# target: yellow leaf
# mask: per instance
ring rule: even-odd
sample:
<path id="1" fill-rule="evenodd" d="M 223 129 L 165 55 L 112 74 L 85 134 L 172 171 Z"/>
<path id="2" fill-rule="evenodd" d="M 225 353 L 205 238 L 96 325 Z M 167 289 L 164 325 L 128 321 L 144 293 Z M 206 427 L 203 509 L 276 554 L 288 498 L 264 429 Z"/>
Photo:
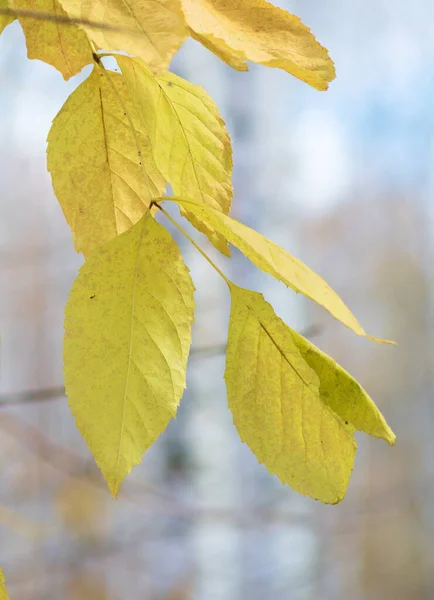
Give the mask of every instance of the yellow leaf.
<path id="1" fill-rule="evenodd" d="M 117 59 L 132 97 L 137 102 L 144 128 L 149 132 L 157 166 L 170 184 L 176 195 L 187 195 L 225 213 L 229 211 L 233 192 L 231 181 L 233 164 L 230 138 L 217 108 L 206 92 L 201 87 L 194 85 L 171 73 L 167 73 L 161 77 L 155 77 L 140 61 L 118 55 Z M 221 236 L 214 233 L 212 228 L 205 226 L 197 216 L 189 213 L 188 217 L 194 226 L 207 235 L 220 251 L 228 255 L 227 244 Z"/>
<path id="2" fill-rule="evenodd" d="M 185 15 L 193 37 L 202 43 L 231 66 L 239 70 L 247 70 L 246 60 L 284 70 L 319 90 L 326 90 L 330 81 L 335 78 L 335 69 L 326 49 L 319 44 L 309 29 L 295 16 L 271 4 L 265 0 L 190 0 L 182 0 Z"/>
<path id="3" fill-rule="evenodd" d="M 112 493 L 116 497 L 121 482 L 175 416 L 185 385 L 186 366 L 191 340 L 191 328 L 194 311 L 193 285 L 178 248 L 167 231 L 155 221 L 148 211 L 136 225 L 92 254 L 81 269 L 71 291 L 65 314 L 64 367 L 66 393 L 78 427 L 100 467 Z"/>
<path id="4" fill-rule="evenodd" d="M 15 17 L 4 14 L 0 14 L 0 35 L 6 27 L 12 22 L 15 20 Z M 10 6 L 8 0 L 0 0 L 0 9 L 6 9 L 10 8 Z"/>
<path id="5" fill-rule="evenodd" d="M 294 342 L 291 330 L 275 314 L 272 308 L 260 294 L 230 285 L 232 304 L 227 348 L 225 377 L 228 395 L 228 402 L 234 418 L 234 423 L 243 442 L 247 443 L 259 462 L 264 464 L 271 473 L 277 474 L 280 480 L 302 494 L 307 495 L 326 503 L 336 503 L 343 499 L 351 474 L 356 448 L 351 424 L 347 424 L 321 399 L 320 388 L 321 382 L 316 372 L 308 365 Z"/>
<path id="6" fill-rule="evenodd" d="M 63 7 L 71 17 L 77 18 L 101 24 L 102 28 L 98 29 L 83 24 L 84 29 L 97 47 L 109 51 L 123 51 L 139 57 L 155 72 L 161 72 L 167 69 L 172 58 L 188 35 L 187 29 L 179 0 L 108 0 L 61 0 Z"/>
<path id="7" fill-rule="evenodd" d="M 294 342 L 306 362 L 317 374 L 320 381 L 320 386 L 319 390 L 322 401 L 326 404 L 345 421 L 351 423 L 356 429 L 378 438 L 383 439 L 393 446 L 396 436 L 387 424 L 383 416 L 375 404 L 358 382 L 330 357 L 321 351 L 310 342 L 291 328 L 290 332 Z"/>
<path id="8" fill-rule="evenodd" d="M 96 67 L 91 75 L 72 93 L 54 120 L 48 136 L 47 163 L 52 176 L 54 190 L 73 233 L 75 249 L 87 256 L 95 249 L 129 228 L 142 217 L 152 198 L 159 197 L 164 194 L 165 182 L 155 166 L 148 137 L 140 125 L 136 112 L 121 75 L 113 72 L 103 72 Z"/>
<path id="9" fill-rule="evenodd" d="M 53 21 L 20 16 L 19 21 L 26 37 L 28 59 L 39 59 L 57 68 L 66 80 L 80 72 L 83 67 L 92 63 L 92 52 L 86 35 L 77 25 L 51 20 Z M 11 0 L 15 9 L 51 14 L 55 17 L 65 17 L 66 14 L 58 0 Z"/>
<path id="10" fill-rule="evenodd" d="M 306 265 L 279 246 L 252 229 L 227 216 L 191 199 L 174 197 L 164 199 L 176 202 L 180 207 L 194 214 L 225 237 L 227 241 L 235 246 L 251 260 L 256 266 L 284 283 L 295 291 L 301 293 L 326 309 L 336 318 L 359 335 L 366 336 L 365 332 L 356 319 L 338 296 L 322 278 L 309 269 Z"/>
<path id="11" fill-rule="evenodd" d="M 245 60 L 237 56 L 230 47 L 227 47 L 221 39 L 216 39 L 213 33 L 208 34 L 206 37 L 197 34 L 190 28 L 190 34 L 192 38 L 199 42 L 219 58 L 238 71 L 248 71 L 248 66 Z"/>
<path id="12" fill-rule="evenodd" d="M 4 576 L 3 572 L 0 567 L 0 600 L 10 600 L 6 589 L 6 585 Z"/>

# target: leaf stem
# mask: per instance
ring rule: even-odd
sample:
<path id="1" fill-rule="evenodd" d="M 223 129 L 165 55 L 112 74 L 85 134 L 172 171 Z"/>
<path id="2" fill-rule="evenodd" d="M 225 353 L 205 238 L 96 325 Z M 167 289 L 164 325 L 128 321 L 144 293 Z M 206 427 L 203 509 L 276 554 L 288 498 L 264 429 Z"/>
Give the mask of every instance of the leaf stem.
<path id="1" fill-rule="evenodd" d="M 154 201 L 151 204 L 155 205 L 175 227 L 181 232 L 196 249 L 224 280 L 230 288 L 234 284 L 227 278 L 221 270 L 214 262 L 206 253 L 190 236 L 171 216 L 161 205 Z"/>

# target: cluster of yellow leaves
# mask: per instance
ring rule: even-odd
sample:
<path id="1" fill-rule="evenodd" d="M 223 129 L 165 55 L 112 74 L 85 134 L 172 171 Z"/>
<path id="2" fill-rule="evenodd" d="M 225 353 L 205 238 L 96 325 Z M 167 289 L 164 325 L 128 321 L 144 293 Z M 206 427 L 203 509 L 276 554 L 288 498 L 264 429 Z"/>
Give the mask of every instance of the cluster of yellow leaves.
<path id="1" fill-rule="evenodd" d="M 194 287 L 179 250 L 168 231 L 153 218 L 164 201 L 176 202 L 182 214 L 227 257 L 231 243 L 259 268 L 317 303 L 360 336 L 367 334 L 330 285 L 284 249 L 228 216 L 232 199 L 232 152 L 230 138 L 216 105 L 204 90 L 167 71 L 171 59 L 189 34 L 237 70 L 246 70 L 248 61 L 282 69 L 322 91 L 336 75 L 327 52 L 298 18 L 262 0 L 57 0 L 0 0 L 0 6 L 12 7 L 25 33 L 29 58 L 37 58 L 55 66 L 66 80 L 91 63 L 95 66 L 86 80 L 73 92 L 55 118 L 48 136 L 47 161 L 55 192 L 72 231 L 75 247 L 86 259 L 75 282 L 66 307 L 64 353 L 65 386 L 74 417 L 115 497 L 125 476 L 175 417 L 185 386 L 194 310 Z M 241 438 L 268 469 L 296 490 L 328 503 L 338 503 L 344 496 L 351 473 L 356 447 L 353 431 L 360 430 L 394 444 L 394 435 L 371 399 L 348 373 L 281 321 L 260 294 L 239 288 L 226 279 L 232 299 L 225 373 L 229 406 Z M 115 52 L 121 74 L 105 69 L 101 56 Z M 0 22 L 0 32 L 14 16 L 6 12 Z M 169 183 L 175 197 L 164 196 Z"/>
<path id="2" fill-rule="evenodd" d="M 189 35 L 200 42 L 235 69 L 247 70 L 247 61 L 282 69 L 320 90 L 325 90 L 335 75 L 334 67 L 326 49 L 320 45 L 310 31 L 298 18 L 264 0 L 171 0 L 111 0 L 107 2 L 103 0 L 1 0 L 2 5 L 15 9 L 26 36 L 29 58 L 37 58 L 55 66 L 66 79 L 80 71 L 82 67 L 93 62 L 89 42 L 97 49 L 109 51 L 122 51 L 138 57 L 153 71 L 158 74 L 167 70 L 171 59 Z M 35 18 L 35 13 L 51 15 L 52 19 Z M 65 17 L 73 21 L 65 27 Z"/>

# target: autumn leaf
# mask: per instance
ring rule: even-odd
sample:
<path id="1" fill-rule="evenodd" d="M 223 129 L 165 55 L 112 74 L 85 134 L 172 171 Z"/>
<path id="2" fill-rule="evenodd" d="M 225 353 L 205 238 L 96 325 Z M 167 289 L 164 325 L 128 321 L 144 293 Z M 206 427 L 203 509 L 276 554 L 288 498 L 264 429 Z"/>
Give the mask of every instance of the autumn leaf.
<path id="1" fill-rule="evenodd" d="M 291 330 L 275 314 L 272 308 L 260 294 L 230 285 L 232 304 L 229 328 L 225 377 L 228 395 L 228 402 L 241 440 L 247 444 L 259 461 L 273 474 L 277 474 L 282 483 L 287 484 L 303 495 L 308 495 L 325 503 L 337 503 L 343 499 L 350 479 L 356 449 L 352 423 L 348 424 L 322 400 L 320 392 L 321 381 L 314 369 L 309 366 L 294 342 Z"/>
<path id="2" fill-rule="evenodd" d="M 120 74 L 95 68 L 91 75 L 72 93 L 54 120 L 48 136 L 47 165 L 52 177 L 54 191 L 72 230 L 76 250 L 87 256 L 95 249 L 129 228 L 142 217 L 151 200 L 164 194 L 166 184 L 155 165 L 148 136 L 140 123 L 137 113 Z"/>
<path id="3" fill-rule="evenodd" d="M 6 589 L 6 585 L 4 576 L 3 572 L 0 567 L 0 600 L 10 600 Z"/>
<path id="4" fill-rule="evenodd" d="M 175 194 L 189 196 L 224 213 L 229 212 L 233 191 L 231 181 L 233 164 L 230 138 L 216 106 L 204 90 L 171 73 L 167 73 L 161 77 L 155 77 L 140 61 L 118 55 L 117 59 L 132 98 L 137 102 L 143 127 L 149 134 L 157 166 L 170 184 Z M 224 253 L 228 254 L 227 244 L 224 238 L 204 223 L 198 214 L 187 211 L 187 216 L 194 226 L 207 235 L 217 248 Z"/>
<path id="5" fill-rule="evenodd" d="M 0 14 L 0 35 L 6 27 L 15 20 L 15 17 L 4 14 Z M 0 9 L 5 9 L 10 8 L 10 6 L 8 0 L 0 0 Z"/>
<path id="6" fill-rule="evenodd" d="M 188 35 L 187 29 L 181 7 L 180 0 L 109 0 L 61 0 L 63 7 L 71 17 L 101 24 L 100 29 L 83 24 L 83 28 L 97 47 L 109 51 L 123 51 L 139 57 L 155 72 L 162 72 L 167 69 L 172 58 Z"/>
<path id="7" fill-rule="evenodd" d="M 20 15 L 18 19 L 23 29 L 26 39 L 28 58 L 41 60 L 57 68 L 66 80 L 80 72 L 84 66 L 92 63 L 92 52 L 86 35 L 77 25 L 72 23 L 68 24 L 54 20 L 44 19 L 36 19 Z M 52 14 L 54 18 L 67 16 L 58 0 L 11 0 L 13 7 L 19 10 Z"/>
<path id="8" fill-rule="evenodd" d="M 375 437 L 383 439 L 391 445 L 395 443 L 396 436 L 387 424 L 383 416 L 373 401 L 358 382 L 330 357 L 321 351 L 309 341 L 295 331 L 290 329 L 293 340 L 305 361 L 316 373 L 320 382 L 319 390 L 322 401 L 326 404 L 345 421 L 351 423 L 356 430 L 364 432 Z"/>
<path id="9" fill-rule="evenodd" d="M 167 231 L 155 221 L 148 211 L 136 225 L 92 254 L 81 269 L 71 291 L 65 314 L 64 367 L 66 393 L 78 427 L 100 467 L 113 495 L 117 495 L 121 482 L 174 417 L 185 386 L 186 366 L 191 340 L 191 328 L 194 311 L 193 285 L 178 248 Z"/>
<path id="10" fill-rule="evenodd" d="M 247 70 L 246 60 L 284 70 L 319 90 L 326 90 L 330 81 L 335 78 L 335 69 L 326 49 L 320 45 L 307 27 L 295 16 L 271 4 L 265 0 L 190 0 L 182 0 L 185 15 L 192 36 L 235 69 Z"/>
<path id="11" fill-rule="evenodd" d="M 259 233 L 224 214 L 189 198 L 169 197 L 163 199 L 175 202 L 181 207 L 196 215 L 200 219 L 221 234 L 227 241 L 235 246 L 244 254 L 259 268 L 284 283 L 295 291 L 304 295 L 323 307 L 338 320 L 359 335 L 369 337 L 347 307 L 340 298 L 324 280 L 303 263 L 285 250 Z"/>

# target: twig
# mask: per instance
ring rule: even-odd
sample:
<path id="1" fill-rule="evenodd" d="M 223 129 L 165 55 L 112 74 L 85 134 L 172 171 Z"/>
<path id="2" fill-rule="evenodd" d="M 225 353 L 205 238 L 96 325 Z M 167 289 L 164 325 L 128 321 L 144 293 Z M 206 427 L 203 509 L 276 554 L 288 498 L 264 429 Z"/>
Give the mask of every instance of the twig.
<path id="1" fill-rule="evenodd" d="M 138 34 L 139 31 L 101 23 L 86 19 L 71 17 L 67 15 L 64 16 L 43 11 L 34 11 L 22 9 L 8 8 L 0 8 L 0 15 L 4 15 L 19 18 L 29 18 L 38 20 L 58 22 L 68 25 L 78 25 L 87 26 L 95 29 L 132 34 Z"/>
<path id="2" fill-rule="evenodd" d="M 65 388 L 62 386 L 56 386 L 52 387 L 9 394 L 0 395 L 0 408 L 4 407 L 30 403 L 44 402 L 48 400 L 59 399 L 65 397 Z M 203 358 L 224 355 L 227 347 L 225 343 L 215 345 L 192 347 L 190 354 L 196 358 Z M 304 337 L 311 339 L 321 334 L 323 328 L 319 325 L 313 325 L 300 332 Z"/>

